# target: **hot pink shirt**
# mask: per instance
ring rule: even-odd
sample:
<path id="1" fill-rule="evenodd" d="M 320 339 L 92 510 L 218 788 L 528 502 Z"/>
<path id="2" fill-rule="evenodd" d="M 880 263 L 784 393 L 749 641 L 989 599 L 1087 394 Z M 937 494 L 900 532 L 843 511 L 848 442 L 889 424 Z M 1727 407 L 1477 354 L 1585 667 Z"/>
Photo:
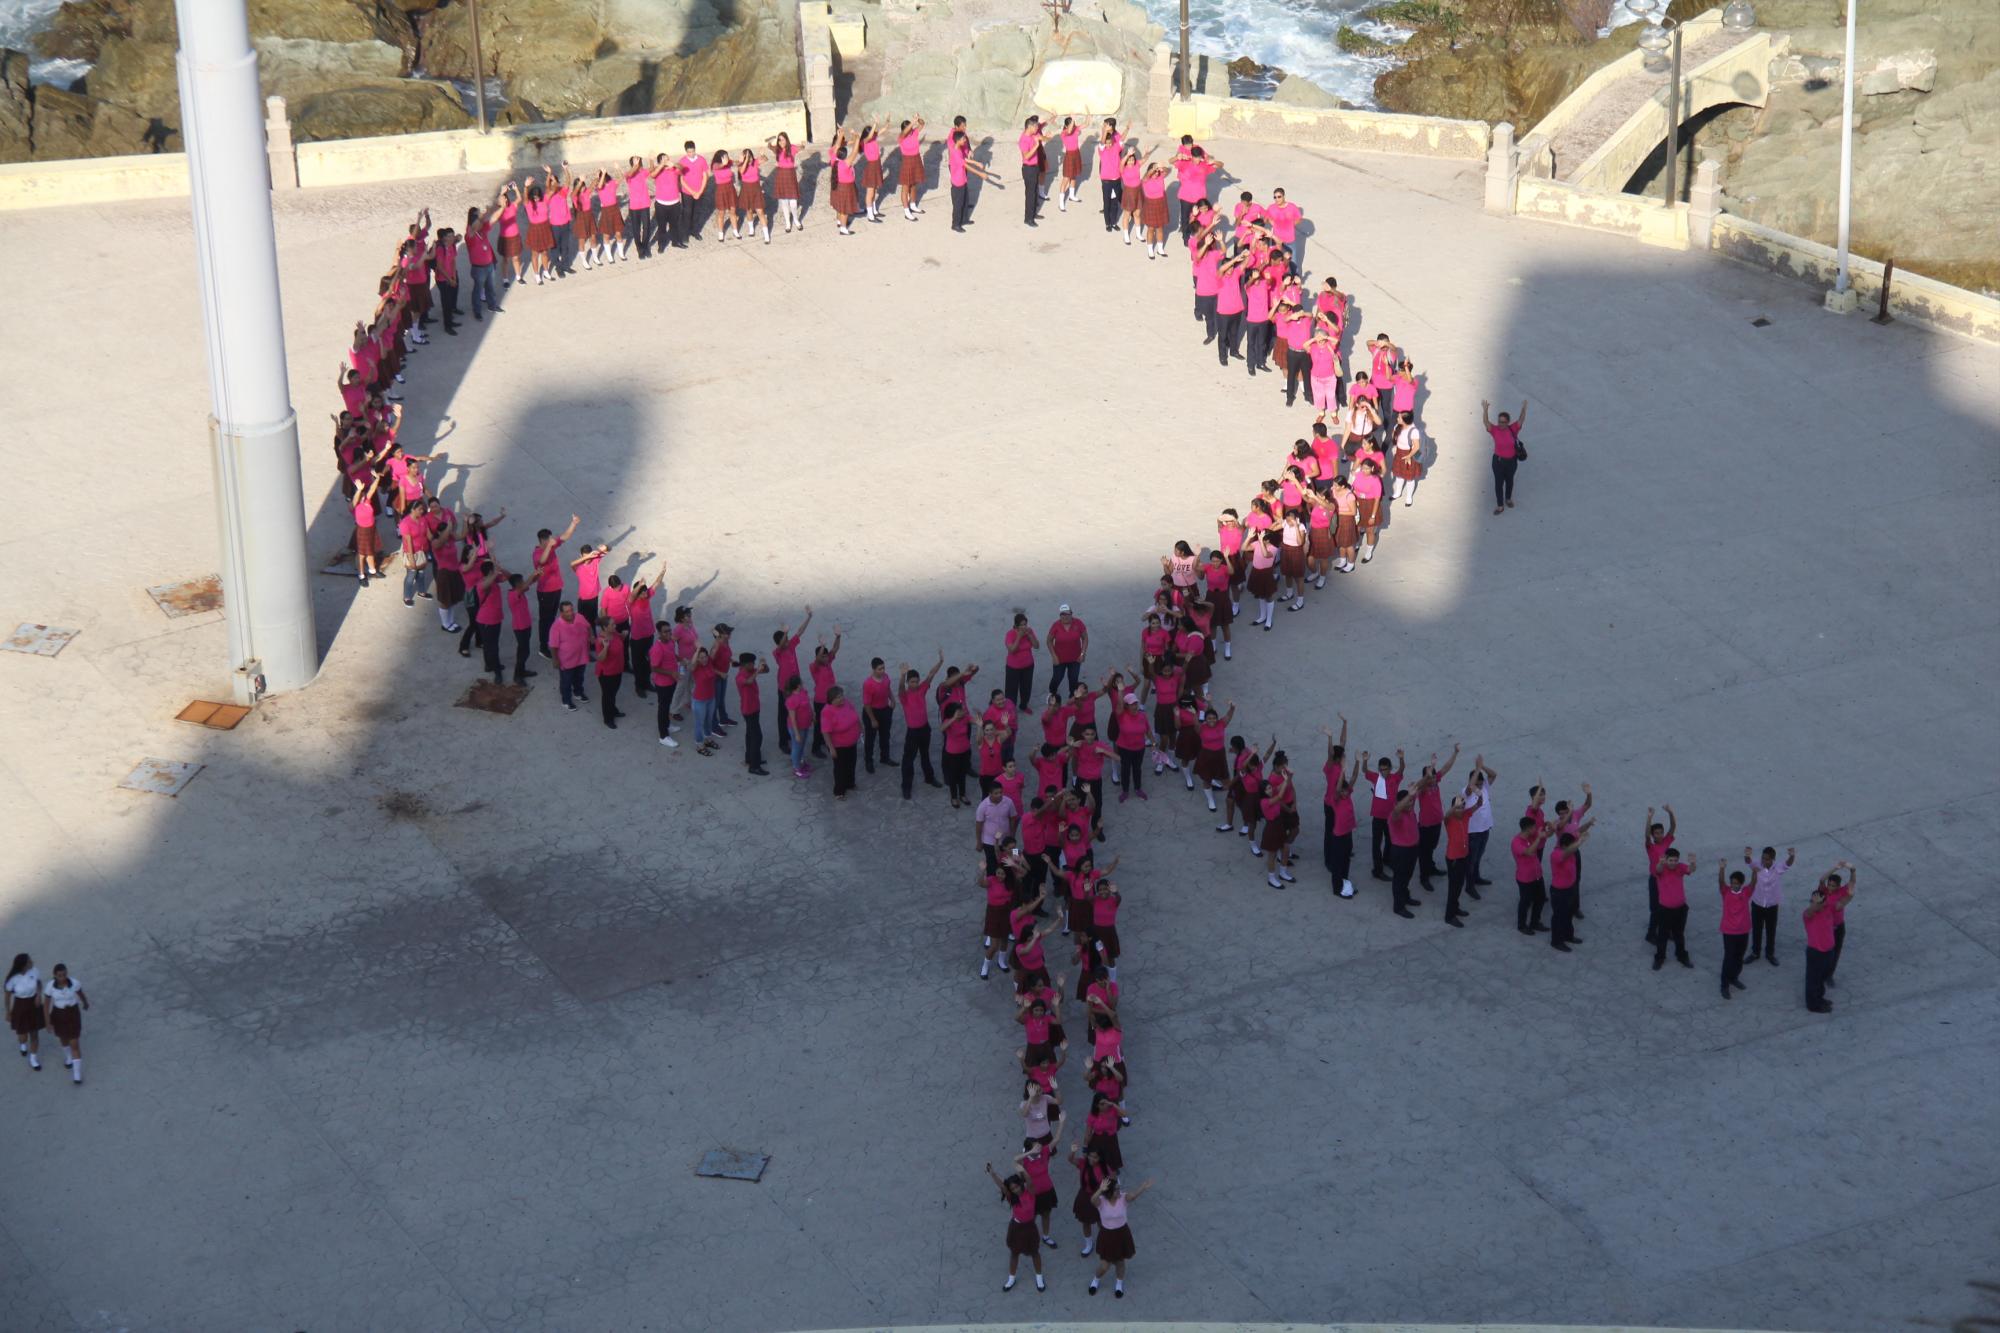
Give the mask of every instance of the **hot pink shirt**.
<path id="1" fill-rule="evenodd" d="M 1080 618 L 1072 616 L 1067 623 L 1060 619 L 1052 623 L 1045 638 L 1056 663 L 1068 663 L 1080 661 L 1087 628 Z"/>
<path id="2" fill-rule="evenodd" d="M 1684 882 L 1690 871 L 1685 862 L 1671 867 L 1662 863 L 1655 871 L 1659 905 L 1664 908 L 1678 908 L 1686 905 Z"/>
<path id="3" fill-rule="evenodd" d="M 1512 838 L 1510 846 L 1516 868 L 1515 875 L 1518 883 L 1531 883 L 1542 878 L 1540 851 L 1528 833 L 1521 833 Z"/>
<path id="4" fill-rule="evenodd" d="M 1017 141 L 1024 166 L 1038 164 L 1041 156 L 1041 138 L 1035 131 L 1024 131 Z"/>
<path id="5" fill-rule="evenodd" d="M 1722 908 L 1719 932 L 1724 936 L 1749 934 L 1751 927 L 1751 885 L 1746 883 L 1741 891 L 1732 891 L 1726 886 L 1721 889 Z"/>
<path id="6" fill-rule="evenodd" d="M 1302 209 L 1297 205 L 1288 201 L 1284 204 L 1270 207 L 1265 210 L 1265 214 L 1271 225 L 1273 233 L 1279 240 L 1289 244 L 1295 241 L 1297 224 L 1302 217 Z"/>
<path id="7" fill-rule="evenodd" d="M 576 567 L 579 598 L 585 600 L 596 600 L 599 594 L 600 556 L 593 555 Z"/>
<path id="8" fill-rule="evenodd" d="M 646 169 L 642 168 L 624 177 L 630 206 L 634 209 L 645 209 L 650 208 L 652 200 L 651 175 Z"/>
<path id="9" fill-rule="evenodd" d="M 1833 949 L 1835 945 L 1835 929 L 1836 923 L 1833 911 L 1829 906 L 1815 913 L 1809 906 L 1803 915 L 1804 931 L 1808 949 L 1825 952 Z"/>
<path id="10" fill-rule="evenodd" d="M 1194 289 L 1197 296 L 1217 296 L 1220 284 L 1219 272 L 1220 262 L 1220 252 L 1212 248 L 1205 251 L 1195 259 L 1193 267 Z"/>
<path id="11" fill-rule="evenodd" d="M 549 637 L 550 650 L 559 668 L 568 669 L 582 666 L 588 661 L 591 632 L 590 624 L 579 615 L 566 619 L 559 615 L 551 625 Z"/>
<path id="12" fill-rule="evenodd" d="M 1122 134 L 1114 132 L 1108 140 L 1100 140 L 1098 151 L 1098 174 L 1101 180 L 1116 180 L 1120 175 L 1119 163 L 1124 139 Z"/>
<path id="13" fill-rule="evenodd" d="M 541 562 L 536 584 L 538 592 L 560 592 L 565 585 L 562 566 L 556 555 L 563 543 L 557 538 L 541 555 Z"/>
<path id="14" fill-rule="evenodd" d="M 957 139 L 953 138 L 949 143 L 947 149 L 947 160 L 950 183 L 955 186 L 963 186 L 967 184 L 968 175 L 966 165 L 967 154 Z"/>

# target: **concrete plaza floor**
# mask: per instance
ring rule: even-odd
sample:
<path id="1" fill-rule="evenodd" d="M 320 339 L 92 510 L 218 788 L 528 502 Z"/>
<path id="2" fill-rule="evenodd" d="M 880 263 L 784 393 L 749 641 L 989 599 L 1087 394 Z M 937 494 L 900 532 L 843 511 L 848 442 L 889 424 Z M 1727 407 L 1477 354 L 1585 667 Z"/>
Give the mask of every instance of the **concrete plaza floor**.
<path id="1" fill-rule="evenodd" d="M 1065 1211 L 1050 1293 L 1001 1293 L 1003 1216 L 979 1167 L 1017 1143 L 1004 987 L 975 979 L 977 907 L 966 823 L 878 778 L 838 810 L 825 789 L 654 746 L 640 709 L 617 734 L 557 708 L 548 674 L 511 719 L 451 707 L 472 676 L 427 611 L 329 577 L 315 582 L 325 672 L 224 735 L 171 720 L 226 687 L 218 617 L 166 620 L 142 589 L 216 570 L 201 346 L 185 206 L 131 205 L 0 216 L 11 317 L 0 328 L 14 518 L 0 547 L 6 617 L 82 631 L 56 659 L 0 654 L 0 773 L 8 817 L 0 948 L 69 963 L 90 991 L 87 1085 L 5 1069 L 0 1321 L 19 1328 L 746 1329 L 1100 1319 L 1561 1323 L 1871 1330 L 1970 1315 L 2000 1253 L 2000 968 L 1996 534 L 2000 360 L 1991 349 L 1819 312 L 1815 293 L 1718 262 L 1480 214 L 1477 167 L 1220 144 L 1233 177 L 1301 200 L 1318 226 L 1308 252 L 1419 365 L 1439 459 L 1414 508 L 1396 510 L 1376 562 L 1245 643 L 1215 685 L 1251 737 L 1277 735 L 1308 772 L 1337 709 L 1357 749 L 1485 752 L 1510 819 L 1533 781 L 1598 793 L 1580 951 L 1565 957 L 1513 933 L 1503 850 L 1468 929 L 1392 917 L 1380 885 L 1338 902 L 1315 863 L 1282 894 L 1171 780 L 1108 820 L 1124 883 L 1131 1174 L 1161 1181 L 1136 1207 L 1132 1299 L 1090 1299 Z M 1129 659 L 1159 553 L 1247 499 L 1307 420 L 1198 344 L 1180 260 L 1149 262 L 1073 212 L 1022 230 L 1017 186 L 985 198 L 969 236 L 926 218 L 699 251 L 507 295 L 505 314 L 414 358 L 408 446 L 439 452 L 447 497 L 509 515 L 503 553 L 577 512 L 625 570 L 663 557 L 672 595 L 752 648 L 811 603 L 852 688 L 870 658 L 997 662 L 1013 608 L 1044 624 L 1065 599 L 1093 626 L 1096 667 Z M 461 218 L 475 191 L 457 179 L 280 200 L 287 324 L 316 555 L 342 544 L 324 428 L 339 354 L 409 213 Z M 1748 844 L 1798 847 L 1777 967 L 1722 1003 L 1710 864 Z M 1648 968 L 1640 831 L 1646 806 L 1671 802 L 1694 855 L 1693 970 Z M 1804 1012 L 1799 912 L 1815 872 L 1844 857 L 1862 874 L 1831 1018 Z M 1491 518 L 1480 399 L 1530 408 L 1519 509 Z M 206 765 L 174 800 L 116 787 L 148 756 Z M 700 1154 L 724 1146 L 771 1154 L 759 1185 L 694 1178 Z"/>

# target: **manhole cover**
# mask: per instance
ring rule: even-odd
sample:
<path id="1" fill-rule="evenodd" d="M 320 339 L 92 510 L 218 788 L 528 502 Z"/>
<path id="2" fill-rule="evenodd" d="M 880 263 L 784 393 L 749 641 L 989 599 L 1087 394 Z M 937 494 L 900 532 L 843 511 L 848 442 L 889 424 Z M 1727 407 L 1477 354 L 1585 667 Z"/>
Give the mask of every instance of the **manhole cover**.
<path id="1" fill-rule="evenodd" d="M 124 788 L 172 797 L 179 794 L 202 768 L 202 764 L 179 761 L 169 761 L 149 758 L 142 761 L 118 786 Z"/>
<path id="2" fill-rule="evenodd" d="M 176 715 L 175 719 L 219 730 L 232 730 L 251 712 L 247 706 L 215 701 L 197 700 L 188 705 Z"/>
<path id="3" fill-rule="evenodd" d="M 177 618 L 220 610 L 224 601 L 219 575 L 210 575 L 178 583 L 148 587 L 147 592 L 167 617 Z"/>
<path id="4" fill-rule="evenodd" d="M 0 640 L 0 650 L 51 657 L 56 656 L 77 636 L 79 630 L 54 627 L 40 624 L 20 623 L 4 640 Z"/>
<path id="5" fill-rule="evenodd" d="M 717 1149 L 705 1154 L 696 1170 L 698 1176 L 743 1180 L 757 1182 L 770 1162 L 767 1155 L 730 1150 Z"/>
<path id="6" fill-rule="evenodd" d="M 456 706 L 505 715 L 513 714 L 530 692 L 531 686 L 498 684 L 483 679 L 474 683 L 458 701 Z"/>

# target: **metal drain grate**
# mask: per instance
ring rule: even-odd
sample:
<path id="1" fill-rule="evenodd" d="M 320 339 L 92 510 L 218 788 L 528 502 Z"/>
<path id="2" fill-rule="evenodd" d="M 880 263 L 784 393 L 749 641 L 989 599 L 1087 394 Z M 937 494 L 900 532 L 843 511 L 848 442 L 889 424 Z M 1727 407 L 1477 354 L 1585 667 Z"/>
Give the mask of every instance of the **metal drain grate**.
<path id="1" fill-rule="evenodd" d="M 742 1180 L 753 1182 L 759 1181 L 770 1160 L 767 1155 L 734 1150 L 718 1149 L 707 1152 L 695 1170 L 697 1176 Z"/>
<path id="2" fill-rule="evenodd" d="M 145 590 L 164 614 L 172 619 L 222 610 L 223 593 L 219 575 L 210 575 L 177 583 L 149 587 Z"/>
<path id="3" fill-rule="evenodd" d="M 57 655 L 79 634 L 78 630 L 31 623 L 20 623 L 4 640 L 0 640 L 0 651 L 52 657 Z"/>

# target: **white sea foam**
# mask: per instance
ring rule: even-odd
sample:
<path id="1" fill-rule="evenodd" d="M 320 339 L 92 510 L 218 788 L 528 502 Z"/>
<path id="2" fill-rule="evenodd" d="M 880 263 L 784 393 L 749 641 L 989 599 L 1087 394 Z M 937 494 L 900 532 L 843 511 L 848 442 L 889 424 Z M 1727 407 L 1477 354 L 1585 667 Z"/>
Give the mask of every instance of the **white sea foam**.
<path id="1" fill-rule="evenodd" d="M 33 35 L 45 27 L 61 5 L 62 0 L 0 0 L 0 46 L 30 52 Z M 31 82 L 66 87 L 85 75 L 90 67 L 88 62 L 73 60 L 30 60 L 29 72 Z"/>
<path id="2" fill-rule="evenodd" d="M 1379 40 L 1396 41 L 1406 34 L 1397 29 L 1354 17 L 1374 0 L 1190 0 L 1190 41 L 1195 51 L 1226 59 L 1243 55 L 1310 80 L 1336 96 L 1362 106 L 1374 106 L 1373 84 L 1376 77 L 1395 63 L 1391 58 L 1357 56 L 1341 52 L 1335 44 L 1336 34 L 1344 24 Z M 1178 31 L 1178 0 L 1144 0 L 1149 15 L 1167 29 L 1167 40 L 1175 41 Z"/>

